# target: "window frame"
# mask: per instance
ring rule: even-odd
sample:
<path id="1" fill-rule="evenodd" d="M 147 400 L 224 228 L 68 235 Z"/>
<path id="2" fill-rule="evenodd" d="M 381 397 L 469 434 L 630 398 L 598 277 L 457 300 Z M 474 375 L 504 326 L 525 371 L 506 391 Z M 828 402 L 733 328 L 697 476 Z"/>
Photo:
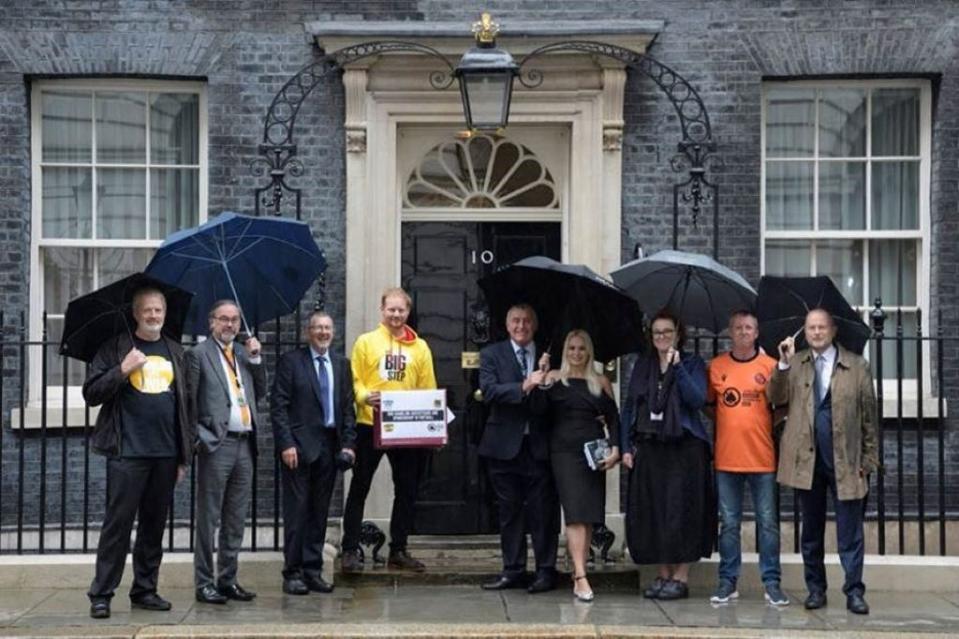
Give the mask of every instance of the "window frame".
<path id="1" fill-rule="evenodd" d="M 154 249 L 160 246 L 162 239 L 42 238 L 42 167 L 85 165 L 98 168 L 119 167 L 129 169 L 142 169 L 145 173 L 147 234 L 149 230 L 151 198 L 150 169 L 173 166 L 198 169 L 198 224 L 204 223 L 208 216 L 209 170 L 209 142 L 207 84 L 201 81 L 145 80 L 116 78 L 78 79 L 43 79 L 32 82 L 30 87 L 31 175 L 31 232 L 30 236 L 28 333 L 30 342 L 39 343 L 43 338 L 43 318 L 45 310 L 44 292 L 45 278 L 41 254 L 42 248 L 127 249 Z M 198 149 L 197 164 L 173 165 L 152 162 L 150 158 L 150 108 L 146 109 L 146 145 L 143 163 L 118 164 L 111 162 L 97 163 L 92 156 L 89 162 L 42 162 L 42 93 L 46 90 L 89 92 L 141 92 L 192 93 L 198 95 Z M 28 401 L 32 405 L 38 405 L 42 396 L 41 354 L 34 346 L 29 353 Z M 83 404 L 80 386 L 67 386 L 67 400 L 71 406 Z M 47 402 L 62 400 L 62 384 L 46 387 Z M 91 222 L 95 233 L 96 223 L 95 206 Z"/>
<path id="2" fill-rule="evenodd" d="M 760 160 L 760 273 L 766 274 L 766 242 L 779 240 L 804 241 L 810 245 L 810 274 L 815 274 L 817 261 L 816 242 L 832 240 L 861 240 L 864 246 L 872 240 L 913 240 L 918 241 L 916 277 L 916 306 L 883 306 L 888 314 L 885 327 L 887 336 L 895 336 L 895 310 L 900 308 L 905 312 L 920 311 L 925 335 L 929 322 L 931 269 L 930 240 L 931 206 L 932 100 L 932 82 L 926 79 L 916 78 L 886 79 L 848 79 L 824 78 L 805 80 L 765 80 L 761 85 Z M 866 196 L 865 220 L 866 230 L 816 230 L 819 219 L 819 165 L 823 160 L 819 152 L 819 123 L 820 113 L 818 93 L 814 118 L 814 151 L 812 157 L 796 158 L 766 158 L 767 102 L 769 91 L 783 88 L 810 89 L 861 89 L 910 88 L 919 90 L 919 155 L 894 158 L 919 161 L 918 230 L 872 230 L 872 170 L 866 170 L 864 188 Z M 813 161 L 813 230 L 767 230 L 766 189 L 767 161 Z M 827 162 L 840 162 L 851 159 L 860 160 L 868 167 L 876 160 L 885 160 L 888 156 L 871 156 L 872 135 L 870 131 L 865 152 L 862 158 L 828 157 Z M 917 399 L 918 379 L 903 377 L 903 398 Z M 853 305 L 867 314 L 876 296 L 869 291 L 869 277 L 863 277 L 863 287 L 866 306 Z M 929 398 L 933 387 L 931 369 L 927 365 L 922 372 L 924 395 Z M 897 396 L 897 380 L 883 379 L 883 393 L 888 398 Z M 921 344 L 923 361 L 929 363 L 931 351 L 929 341 Z M 864 250 L 863 275 L 870 273 L 870 251 Z M 866 126 L 871 127 L 872 99 L 867 101 Z"/>

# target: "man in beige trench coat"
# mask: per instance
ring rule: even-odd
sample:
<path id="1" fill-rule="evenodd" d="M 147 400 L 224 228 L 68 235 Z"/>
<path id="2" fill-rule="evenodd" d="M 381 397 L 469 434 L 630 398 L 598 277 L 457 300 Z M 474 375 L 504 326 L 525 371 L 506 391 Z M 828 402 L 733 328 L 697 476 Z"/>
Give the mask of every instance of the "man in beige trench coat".
<path id="1" fill-rule="evenodd" d="M 789 404 L 787 422 L 781 441 L 777 480 L 783 485 L 796 488 L 802 516 L 801 546 L 808 596 L 804 603 L 806 610 L 825 607 L 827 586 L 824 562 L 824 536 L 826 521 L 826 494 L 832 492 L 836 519 L 837 546 L 845 577 L 843 591 L 847 598 L 847 609 L 856 614 L 868 614 L 869 608 L 864 598 L 865 587 L 862 581 L 864 548 L 863 514 L 870 473 L 878 468 L 875 394 L 869 365 L 863 358 L 834 343 L 837 330 L 832 316 L 825 310 L 813 309 L 806 315 L 804 331 L 809 348 L 796 353 L 793 337 L 786 338 L 779 346 L 779 362 L 766 389 L 768 400 L 775 405 Z"/>

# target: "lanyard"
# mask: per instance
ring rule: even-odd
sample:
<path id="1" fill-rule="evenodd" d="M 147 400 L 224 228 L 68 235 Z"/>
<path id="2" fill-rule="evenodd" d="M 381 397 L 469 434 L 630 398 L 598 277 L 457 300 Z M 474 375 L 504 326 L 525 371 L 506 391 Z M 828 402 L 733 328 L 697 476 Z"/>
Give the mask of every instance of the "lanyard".
<path id="1" fill-rule="evenodd" d="M 235 354 L 235 350 L 231 348 L 232 356 L 228 355 L 226 349 L 217 342 L 217 345 L 230 369 L 233 373 L 234 378 L 238 389 L 242 391 L 242 382 L 238 368 L 235 362 L 236 355 Z"/>

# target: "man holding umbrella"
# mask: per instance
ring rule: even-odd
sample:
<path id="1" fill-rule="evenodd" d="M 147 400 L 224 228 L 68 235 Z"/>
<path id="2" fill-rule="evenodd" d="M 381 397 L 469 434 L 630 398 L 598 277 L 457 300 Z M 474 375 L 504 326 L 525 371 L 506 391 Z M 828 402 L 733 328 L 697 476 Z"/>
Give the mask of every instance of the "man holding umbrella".
<path id="1" fill-rule="evenodd" d="M 162 557 L 162 539 L 168 508 L 176 482 L 184 477 L 192 456 L 193 430 L 188 408 L 183 350 L 179 343 L 162 334 L 167 309 L 165 296 L 155 288 L 142 288 L 133 295 L 133 314 L 137 327 L 132 335 L 125 333 L 109 339 L 100 347 L 92 362 L 83 387 L 83 396 L 90 406 L 101 406 L 92 441 L 94 451 L 107 456 L 108 499 L 98 545 L 95 576 L 89 590 L 91 618 L 110 617 L 110 601 L 121 580 L 134 519 L 138 520 L 136 543 L 133 552 L 134 581 L 130 593 L 132 607 L 152 610 L 171 610 L 171 604 L 157 594 L 158 573 Z"/>
<path id="2" fill-rule="evenodd" d="M 495 581 L 483 585 L 483 589 L 494 590 L 522 587 L 527 558 L 526 532 L 532 537 L 536 567 L 536 578 L 528 588 L 531 593 L 546 592 L 556 587 L 555 567 L 559 528 L 559 508 L 550 465 L 547 434 L 541 424 L 530 415 L 529 394 L 539 385 L 545 382 L 545 372 L 536 367 L 538 353 L 533 340 L 537 329 L 537 316 L 531 305 L 517 304 L 508 309 L 505 325 L 510 338 L 486 347 L 480 353 L 480 388 L 490 412 L 478 451 L 486 460 L 491 482 L 497 497 L 502 553 L 503 571 Z"/>
<path id="3" fill-rule="evenodd" d="M 864 546 L 863 516 L 869 474 L 878 468 L 875 394 L 869 365 L 863 358 L 835 342 L 837 328 L 833 315 L 821 308 L 812 308 L 805 316 L 804 335 L 809 348 L 796 353 L 794 337 L 786 337 L 778 346 L 779 362 L 766 389 L 768 400 L 775 405 L 789 404 L 788 418 L 782 438 L 778 471 L 778 483 L 798 489 L 802 519 L 801 546 L 809 595 L 804 604 L 806 609 L 817 609 L 826 605 L 826 575 L 823 558 L 827 491 L 833 494 L 838 551 L 845 576 L 843 591 L 847 598 L 847 610 L 857 614 L 868 614 L 869 608 L 864 598 L 865 587 L 862 581 Z"/>
<path id="4" fill-rule="evenodd" d="M 210 337 L 187 352 L 189 395 L 197 420 L 197 521 L 194 569 L 197 602 L 223 604 L 228 600 L 251 601 L 256 594 L 243 588 L 236 580 L 238 554 L 243 539 L 244 525 L 252 488 L 253 464 L 256 448 L 257 404 L 266 394 L 266 372 L 261 363 L 260 342 L 251 336 L 242 347 L 236 347 L 241 318 L 239 306 L 232 300 L 224 299 L 214 303 L 208 314 Z M 217 527 L 220 531 L 218 561 L 214 571 L 213 551 Z"/>

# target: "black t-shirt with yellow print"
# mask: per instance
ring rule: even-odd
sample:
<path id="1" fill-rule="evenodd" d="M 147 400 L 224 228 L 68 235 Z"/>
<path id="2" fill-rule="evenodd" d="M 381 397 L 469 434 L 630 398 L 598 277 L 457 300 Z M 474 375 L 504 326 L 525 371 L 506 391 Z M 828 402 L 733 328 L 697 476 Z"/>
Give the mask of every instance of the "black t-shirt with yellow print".
<path id="1" fill-rule="evenodd" d="M 121 393 L 120 406 L 122 439 L 120 453 L 122 457 L 176 457 L 178 449 L 177 442 L 178 435 L 176 409 L 176 396 L 173 364 L 169 350 L 164 340 L 146 341 L 134 336 L 134 345 L 147 356 L 147 362 L 139 369 L 131 374 Z"/>

